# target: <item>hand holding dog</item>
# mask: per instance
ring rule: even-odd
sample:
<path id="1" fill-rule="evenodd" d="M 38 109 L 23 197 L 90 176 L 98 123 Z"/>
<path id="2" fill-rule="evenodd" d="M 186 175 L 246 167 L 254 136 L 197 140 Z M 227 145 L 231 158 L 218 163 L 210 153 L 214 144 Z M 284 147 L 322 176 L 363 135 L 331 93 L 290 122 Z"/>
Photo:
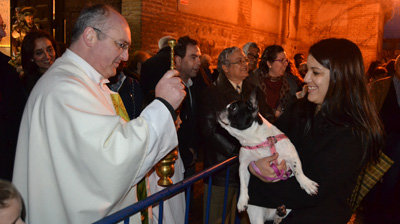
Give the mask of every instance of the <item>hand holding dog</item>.
<path id="1" fill-rule="evenodd" d="M 271 156 L 267 157 L 265 157 L 254 162 L 259 169 L 262 175 L 265 176 L 273 178 L 277 177 L 276 176 L 276 174 L 273 168 L 270 167 L 271 162 L 277 159 L 279 155 L 280 154 L 276 153 Z M 270 182 L 272 181 L 267 180 L 256 173 L 252 166 L 249 166 L 249 168 L 250 172 L 264 182 Z M 284 170 L 286 171 L 287 169 L 285 160 L 282 160 L 281 162 L 277 164 L 278 171 L 279 170 Z"/>

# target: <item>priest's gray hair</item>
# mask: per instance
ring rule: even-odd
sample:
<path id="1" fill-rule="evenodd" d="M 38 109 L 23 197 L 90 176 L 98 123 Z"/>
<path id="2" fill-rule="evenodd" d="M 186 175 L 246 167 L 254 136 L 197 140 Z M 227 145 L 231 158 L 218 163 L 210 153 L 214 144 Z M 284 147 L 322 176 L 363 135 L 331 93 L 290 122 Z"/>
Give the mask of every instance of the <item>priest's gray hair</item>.
<path id="1" fill-rule="evenodd" d="M 73 28 L 72 32 L 71 43 L 73 43 L 78 40 L 78 39 L 87 27 L 93 27 L 102 31 L 106 31 L 102 29 L 106 23 L 109 15 L 110 15 L 111 11 L 116 11 L 111 6 L 104 4 L 95 4 L 97 5 L 90 6 L 83 9 L 80 14 Z"/>

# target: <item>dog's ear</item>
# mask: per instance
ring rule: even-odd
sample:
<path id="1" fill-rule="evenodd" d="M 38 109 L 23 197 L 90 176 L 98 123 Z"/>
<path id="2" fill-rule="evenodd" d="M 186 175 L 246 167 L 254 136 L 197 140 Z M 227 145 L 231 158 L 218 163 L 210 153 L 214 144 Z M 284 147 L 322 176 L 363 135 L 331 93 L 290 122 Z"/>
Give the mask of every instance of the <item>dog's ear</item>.
<path id="1" fill-rule="evenodd" d="M 249 100 L 253 106 L 254 107 L 256 107 L 258 103 L 257 100 L 256 95 L 256 91 L 257 90 L 253 89 L 250 96 Z"/>
<path id="2" fill-rule="evenodd" d="M 263 122 L 260 114 L 258 113 L 255 120 L 256 120 L 259 125 L 263 124 Z"/>

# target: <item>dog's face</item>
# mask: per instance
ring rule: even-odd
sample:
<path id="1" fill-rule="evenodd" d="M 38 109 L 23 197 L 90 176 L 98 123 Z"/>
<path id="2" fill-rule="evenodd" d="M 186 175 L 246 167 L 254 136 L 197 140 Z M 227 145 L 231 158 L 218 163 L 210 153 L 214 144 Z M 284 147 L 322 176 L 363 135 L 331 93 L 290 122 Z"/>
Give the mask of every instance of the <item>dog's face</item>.
<path id="1" fill-rule="evenodd" d="M 253 92 L 248 100 L 241 100 L 235 101 L 227 105 L 225 109 L 218 114 L 218 121 L 223 128 L 225 129 L 243 145 L 248 144 L 254 140 L 252 136 L 254 136 L 257 131 L 258 127 L 263 124 L 263 120 L 258 113 L 258 106 L 254 90 Z"/>
<path id="2" fill-rule="evenodd" d="M 244 130 L 248 128 L 252 125 L 255 120 L 259 121 L 261 125 L 261 120 L 258 116 L 258 107 L 257 102 L 255 98 L 255 93 L 253 93 L 247 101 L 241 100 L 235 101 L 227 105 L 223 111 L 219 113 L 219 120 L 223 123 L 232 127 L 239 130 Z"/>
<path id="3" fill-rule="evenodd" d="M 251 128 L 262 124 L 263 120 L 258 113 L 258 107 L 255 95 L 255 92 L 253 92 L 248 100 L 241 100 L 235 101 L 227 105 L 225 109 L 218 114 L 218 120 L 221 126 L 228 131 L 231 135 L 239 140 L 242 144 L 247 140 L 249 135 L 254 135 L 250 133 L 256 130 Z"/>

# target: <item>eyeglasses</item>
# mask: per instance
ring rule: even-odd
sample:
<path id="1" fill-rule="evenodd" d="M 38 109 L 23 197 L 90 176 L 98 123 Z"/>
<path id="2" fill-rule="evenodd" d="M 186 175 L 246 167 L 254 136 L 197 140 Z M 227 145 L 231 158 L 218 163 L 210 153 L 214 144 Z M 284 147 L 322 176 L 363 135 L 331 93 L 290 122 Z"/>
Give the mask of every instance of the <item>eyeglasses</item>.
<path id="1" fill-rule="evenodd" d="M 249 58 L 255 59 L 259 59 L 259 55 L 257 54 L 248 53 L 247 56 Z"/>
<path id="2" fill-rule="evenodd" d="M 244 65 L 242 64 L 246 64 L 250 61 L 246 58 L 241 58 L 241 59 L 235 62 L 228 62 L 231 64 L 239 64 Z"/>
<path id="3" fill-rule="evenodd" d="M 286 58 L 282 58 L 284 59 L 277 59 L 272 61 L 278 61 L 282 63 L 282 64 L 287 63 L 290 61 Z"/>
<path id="4" fill-rule="evenodd" d="M 128 50 L 130 48 L 130 44 L 126 42 L 121 42 L 114 39 L 110 36 L 99 29 L 98 29 L 94 27 L 92 27 L 95 31 L 102 34 L 106 36 L 112 40 L 113 40 L 117 47 L 123 50 Z"/>
<path id="5" fill-rule="evenodd" d="M 0 26 L 4 31 L 6 28 L 6 23 L 5 25 L 4 23 L 0 25 Z"/>

